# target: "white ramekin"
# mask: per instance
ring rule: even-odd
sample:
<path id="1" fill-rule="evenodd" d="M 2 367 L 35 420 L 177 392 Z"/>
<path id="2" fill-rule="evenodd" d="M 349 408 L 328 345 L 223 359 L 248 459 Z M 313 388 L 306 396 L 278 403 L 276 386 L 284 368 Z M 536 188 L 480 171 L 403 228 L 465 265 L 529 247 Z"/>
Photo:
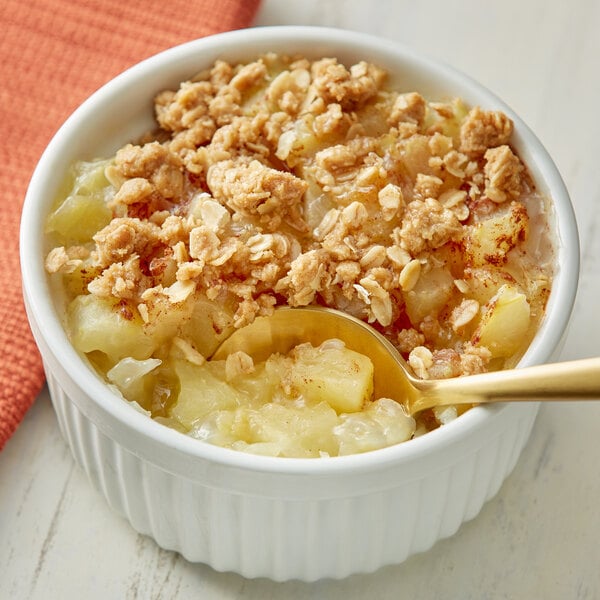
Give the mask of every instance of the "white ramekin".
<path id="1" fill-rule="evenodd" d="M 411 442 L 365 454 L 326 459 L 285 459 L 249 455 L 199 442 L 154 422 L 114 395 L 70 344 L 61 323 L 61 308 L 55 304 L 43 266 L 45 251 L 44 222 L 70 163 L 111 153 L 152 126 L 152 96 L 209 66 L 217 58 L 243 62 L 264 52 L 297 53 L 312 57 L 330 55 L 345 61 L 370 60 L 390 70 L 397 85 L 436 98 L 460 96 L 470 104 L 504 110 L 515 122 L 514 143 L 540 188 L 553 198 L 557 269 L 546 317 L 521 366 L 545 362 L 557 351 L 567 326 L 577 287 L 579 252 L 577 228 L 568 195 L 554 164 L 538 140 L 513 111 L 483 87 L 449 67 L 427 59 L 398 44 L 349 31 L 301 27 L 273 27 L 246 30 L 212 36 L 168 50 L 129 69 L 96 92 L 67 120 L 46 149 L 32 177 L 22 215 L 21 254 L 25 300 L 33 332 L 40 348 L 60 428 L 78 463 L 116 511 L 126 516 L 135 530 L 153 537 L 160 546 L 180 552 L 188 560 L 206 563 L 218 570 L 237 572 L 247 577 L 265 576 L 276 580 L 338 578 L 360 572 L 370 572 L 431 547 L 439 539 L 452 535 L 463 522 L 476 516 L 485 501 L 493 496 L 514 466 L 530 432 L 539 406 L 534 403 L 518 403 L 475 408 L 443 427 Z"/>

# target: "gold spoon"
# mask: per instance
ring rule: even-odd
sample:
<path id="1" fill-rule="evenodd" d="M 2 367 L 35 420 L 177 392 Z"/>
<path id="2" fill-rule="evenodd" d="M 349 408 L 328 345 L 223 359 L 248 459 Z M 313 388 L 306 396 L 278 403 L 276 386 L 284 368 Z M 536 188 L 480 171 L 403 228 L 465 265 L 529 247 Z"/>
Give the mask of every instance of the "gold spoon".
<path id="1" fill-rule="evenodd" d="M 600 358 L 595 358 L 500 371 L 442 380 L 423 380 L 416 377 L 401 355 L 390 342 L 369 325 L 358 319 L 337 310 L 313 306 L 300 308 L 278 308 L 270 317 L 259 317 L 251 324 L 236 331 L 220 345 L 211 358 L 216 360 L 223 359 L 235 351 L 244 351 L 258 361 L 266 360 L 273 353 L 285 353 L 298 344 L 308 342 L 316 346 L 328 339 L 336 338 L 342 340 L 348 348 L 368 356 L 374 364 L 374 398 L 389 397 L 403 404 L 411 415 L 428 408 L 445 405 L 500 402 L 507 401 L 536 401 L 578 399 L 600 399 Z"/>

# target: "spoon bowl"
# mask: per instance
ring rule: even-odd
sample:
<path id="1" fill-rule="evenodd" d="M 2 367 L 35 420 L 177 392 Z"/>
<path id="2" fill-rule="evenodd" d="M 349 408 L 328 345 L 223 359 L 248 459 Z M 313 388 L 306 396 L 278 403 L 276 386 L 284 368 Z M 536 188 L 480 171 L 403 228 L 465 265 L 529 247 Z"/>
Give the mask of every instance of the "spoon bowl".
<path id="1" fill-rule="evenodd" d="M 600 358 L 594 358 L 485 373 L 460 378 L 423 380 L 417 377 L 396 348 L 382 335 L 367 323 L 338 310 L 315 306 L 298 308 L 279 308 L 269 316 L 258 317 L 253 323 L 236 331 L 222 343 L 212 356 L 214 360 L 224 359 L 233 352 L 244 351 L 256 361 L 264 361 L 273 353 L 286 353 L 299 344 L 309 342 L 315 347 L 332 337 L 343 341 L 346 347 L 369 357 L 374 364 L 374 398 L 390 398 L 402 404 L 410 415 L 436 406 L 514 401 L 535 401 L 600 398 Z"/>

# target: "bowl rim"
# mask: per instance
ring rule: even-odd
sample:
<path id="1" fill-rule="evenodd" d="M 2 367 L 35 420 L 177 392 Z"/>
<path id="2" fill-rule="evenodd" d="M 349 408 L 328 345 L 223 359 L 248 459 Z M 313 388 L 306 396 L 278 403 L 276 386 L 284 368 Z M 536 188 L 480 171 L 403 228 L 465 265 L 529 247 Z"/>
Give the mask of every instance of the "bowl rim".
<path id="1" fill-rule="evenodd" d="M 260 46 L 267 52 L 270 45 L 299 42 L 340 46 L 347 49 L 351 46 L 389 55 L 394 60 L 407 61 L 432 76 L 439 75 L 456 82 L 463 96 L 466 89 L 487 100 L 488 106 L 503 110 L 513 119 L 518 143 L 530 149 L 543 169 L 545 182 L 552 192 L 557 234 L 556 250 L 558 266 L 546 311 L 553 318 L 550 324 L 545 321 L 518 366 L 525 366 L 547 361 L 565 333 L 575 299 L 579 270 L 579 241 L 575 216 L 565 185 L 556 166 L 539 140 L 517 114 L 493 93 L 457 69 L 419 53 L 405 45 L 369 34 L 328 27 L 298 26 L 268 26 L 211 35 L 167 49 L 129 68 L 96 91 L 75 110 L 53 137 L 40 159 L 31 178 L 24 203 L 21 221 L 20 248 L 24 295 L 32 328 L 46 348 L 77 382 L 80 387 L 106 418 L 135 434 L 133 438 L 162 446 L 187 457 L 255 472 L 313 475 L 328 475 L 371 471 L 389 464 L 404 464 L 459 442 L 488 422 L 513 409 L 510 404 L 475 407 L 448 424 L 413 440 L 366 453 L 322 459 L 269 457 L 241 452 L 199 441 L 155 422 L 112 393 L 108 394 L 106 386 L 71 345 L 55 311 L 43 265 L 41 232 L 43 231 L 41 211 L 36 211 L 37 199 L 43 195 L 46 181 L 52 180 L 57 158 L 84 121 L 92 116 L 97 105 L 108 102 L 134 83 L 163 70 L 167 64 L 193 56 L 202 64 L 201 54 L 206 50 L 231 49 Z"/>

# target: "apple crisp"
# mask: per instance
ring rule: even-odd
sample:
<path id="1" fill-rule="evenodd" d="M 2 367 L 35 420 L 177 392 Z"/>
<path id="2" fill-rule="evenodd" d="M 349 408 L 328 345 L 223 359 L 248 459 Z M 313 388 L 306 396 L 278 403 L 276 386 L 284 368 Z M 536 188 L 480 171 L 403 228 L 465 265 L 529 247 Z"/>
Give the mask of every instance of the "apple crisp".
<path id="1" fill-rule="evenodd" d="M 259 367 L 248 356 L 237 356 L 220 366 L 209 360 L 219 343 L 234 330 L 281 306 L 323 305 L 345 311 L 371 324 L 397 347 L 420 378 L 447 378 L 510 367 L 517 363 L 540 324 L 550 290 L 552 251 L 546 202 L 511 143 L 513 123 L 503 112 L 467 106 L 459 99 L 428 99 L 415 90 L 389 89 L 386 71 L 365 61 L 346 66 L 334 58 L 309 59 L 268 54 L 246 65 L 217 61 L 210 69 L 155 97 L 156 130 L 119 149 L 113 157 L 75 164 L 66 194 L 59 198 L 46 227 L 52 244 L 45 265 L 66 298 L 66 326 L 75 347 L 127 398 L 164 424 L 221 445 L 285 456 L 315 456 L 362 451 L 395 443 L 437 427 L 458 411 L 427 411 L 395 437 L 378 436 L 398 416 L 386 405 L 368 427 L 356 421 L 382 399 L 363 398 L 357 407 L 309 398 L 283 374 L 290 356 Z M 298 408 L 323 441 L 302 442 L 300 449 L 282 443 Z M 270 399 L 256 389 L 273 387 L 271 376 L 276 370 L 287 383 Z M 299 350 L 303 366 L 310 350 Z M 256 392 L 263 404 L 246 400 Z"/>

